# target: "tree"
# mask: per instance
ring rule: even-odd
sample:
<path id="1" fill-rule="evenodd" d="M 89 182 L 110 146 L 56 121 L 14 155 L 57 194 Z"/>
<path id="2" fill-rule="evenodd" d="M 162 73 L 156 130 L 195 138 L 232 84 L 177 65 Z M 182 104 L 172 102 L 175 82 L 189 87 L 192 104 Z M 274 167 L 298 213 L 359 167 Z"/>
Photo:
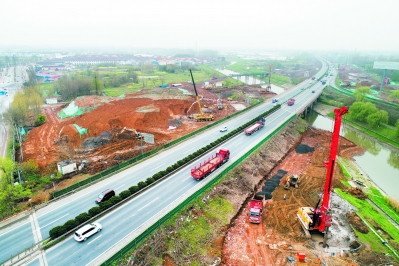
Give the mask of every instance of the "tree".
<path id="1" fill-rule="evenodd" d="M 39 126 L 45 123 L 46 121 L 46 115 L 42 114 L 39 114 L 37 117 L 36 122 L 35 120 L 35 125 L 38 126 Z"/>
<path id="2" fill-rule="evenodd" d="M 349 115 L 351 118 L 361 122 L 366 122 L 367 117 L 371 114 L 374 113 L 378 112 L 378 110 L 375 105 L 369 102 L 365 103 L 361 102 L 356 102 L 352 104 L 349 109 Z"/>
<path id="3" fill-rule="evenodd" d="M 399 137 L 399 118 L 396 123 L 396 136 Z"/>
<path id="4" fill-rule="evenodd" d="M 367 116 L 366 120 L 369 126 L 372 127 L 376 127 L 381 125 L 382 124 L 386 124 L 388 121 L 389 115 L 388 117 L 388 112 L 384 110 L 378 110 L 378 111 Z"/>
<path id="5" fill-rule="evenodd" d="M 94 76 L 93 83 L 92 81 L 91 89 L 94 90 L 94 91 L 96 95 L 100 95 L 100 93 L 103 89 L 103 84 L 99 78 L 98 79 L 98 75 L 97 72 Z"/>
<path id="6" fill-rule="evenodd" d="M 393 100 L 394 101 L 399 101 L 399 90 L 396 90 L 392 92 L 388 97 L 389 98 Z"/>
<path id="7" fill-rule="evenodd" d="M 364 102 L 366 98 L 367 94 L 369 94 L 371 90 L 370 89 L 369 87 L 359 87 L 359 89 L 358 87 L 354 93 L 354 95 L 356 99 L 356 101 L 360 102 Z"/>
<path id="8" fill-rule="evenodd" d="M 23 201 L 32 194 L 30 190 L 23 187 L 22 185 L 18 184 L 14 185 L 8 184 L 2 186 L 0 190 L 0 211 L 1 215 L 0 217 L 3 218 L 13 213 L 17 210 L 17 206 L 19 202 Z"/>

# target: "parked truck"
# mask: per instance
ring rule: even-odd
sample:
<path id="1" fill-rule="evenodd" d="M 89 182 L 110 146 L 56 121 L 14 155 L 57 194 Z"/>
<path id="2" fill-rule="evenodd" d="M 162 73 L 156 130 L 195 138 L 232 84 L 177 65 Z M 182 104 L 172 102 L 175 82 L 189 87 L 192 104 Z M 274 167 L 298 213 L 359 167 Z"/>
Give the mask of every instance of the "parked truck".
<path id="1" fill-rule="evenodd" d="M 295 101 L 294 97 L 293 99 L 292 97 L 287 103 L 288 106 L 290 106 L 294 105 Z"/>
<path id="2" fill-rule="evenodd" d="M 217 153 L 213 155 L 209 158 L 207 159 L 197 167 L 197 166 L 191 169 L 191 175 L 195 180 L 199 180 L 207 176 L 211 173 L 229 160 L 230 152 L 228 149 L 224 148 L 220 148 L 217 152 Z"/>
<path id="3" fill-rule="evenodd" d="M 256 123 L 250 126 L 245 129 L 244 128 L 244 133 L 247 135 L 251 135 L 263 127 L 265 123 L 265 119 L 264 118 L 260 118 Z"/>
<path id="4" fill-rule="evenodd" d="M 255 195 L 255 197 L 250 201 L 249 206 L 250 204 L 249 222 L 254 223 L 260 223 L 261 221 L 263 211 L 263 207 L 265 198 L 263 195 Z"/>

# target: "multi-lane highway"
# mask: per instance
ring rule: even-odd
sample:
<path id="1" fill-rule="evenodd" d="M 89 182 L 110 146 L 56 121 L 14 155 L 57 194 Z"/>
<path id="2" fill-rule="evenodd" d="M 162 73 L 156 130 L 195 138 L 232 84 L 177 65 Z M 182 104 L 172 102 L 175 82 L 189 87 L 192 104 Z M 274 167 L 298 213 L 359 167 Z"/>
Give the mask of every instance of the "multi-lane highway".
<path id="1" fill-rule="evenodd" d="M 98 220 L 103 225 L 103 230 L 83 243 L 76 242 L 72 236 L 46 251 L 39 257 L 31 261 L 31 265 L 78 265 L 97 264 L 116 249 L 118 243 L 125 241 L 134 236 L 138 229 L 145 228 L 149 220 L 156 219 L 160 212 L 172 206 L 183 197 L 187 197 L 188 192 L 195 191 L 204 181 L 196 181 L 190 177 L 190 169 L 214 153 L 219 147 L 215 147 L 212 151 L 197 160 L 162 182 Z M 16 222 L 5 226 L 0 225 L 0 244 L 1 248 L 0 261 L 8 259 L 13 255 L 49 236 L 49 230 L 55 226 L 60 225 L 95 206 L 94 200 L 99 193 L 108 188 L 114 189 L 117 194 L 173 164 L 177 161 L 222 136 L 218 126 L 188 140 L 116 175 L 39 209 L 31 215 Z M 282 108 L 267 118 L 265 127 L 252 136 L 240 134 L 222 145 L 231 151 L 231 158 L 228 164 L 236 160 L 288 119 L 310 100 L 318 95 L 323 86 L 317 81 L 307 81 L 299 86 L 278 96 L 280 104 L 297 94 L 294 107 L 283 104 Z M 221 126 L 227 126 L 230 130 L 238 127 L 272 107 L 272 103 L 269 101 L 237 117 L 226 122 Z M 325 73 L 328 66 L 324 64 L 317 77 Z M 212 178 L 213 174 L 206 178 Z M 317 93 L 312 93 L 313 89 Z"/>
<path id="2" fill-rule="evenodd" d="M 25 67 L 19 66 L 13 67 L 0 69 L 0 89 L 3 93 L 0 96 L 0 156 L 5 158 L 7 149 L 7 142 L 9 138 L 9 129 L 4 120 L 3 114 L 9 107 L 12 101 L 17 90 L 21 88 L 24 81 L 26 77 Z"/>

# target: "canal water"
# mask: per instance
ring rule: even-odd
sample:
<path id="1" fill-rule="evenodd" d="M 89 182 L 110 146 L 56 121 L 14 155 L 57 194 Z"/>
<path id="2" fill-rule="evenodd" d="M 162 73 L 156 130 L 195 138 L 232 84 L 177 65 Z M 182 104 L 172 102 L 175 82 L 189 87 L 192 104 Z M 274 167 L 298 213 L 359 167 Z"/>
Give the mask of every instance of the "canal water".
<path id="1" fill-rule="evenodd" d="M 260 80 L 250 76 L 249 77 L 245 76 L 240 76 L 242 77 L 231 77 L 238 80 L 246 84 L 251 85 L 264 84 L 260 86 L 265 89 L 267 85 L 263 83 L 265 83 L 265 81 Z M 277 94 L 279 94 L 285 91 L 285 89 L 281 87 L 271 84 L 271 91 Z M 215 70 L 225 75 L 239 74 L 240 73 L 236 72 L 226 69 L 217 69 Z"/>
<path id="2" fill-rule="evenodd" d="M 353 157 L 356 161 L 357 165 L 366 173 L 371 180 L 391 198 L 399 202 L 399 191 L 398 187 L 399 181 L 399 151 L 387 145 L 380 144 L 366 135 L 358 132 L 343 124 L 341 128 L 341 136 L 342 136 L 365 149 L 366 151 L 363 155 Z M 306 121 L 314 127 L 320 129 L 327 130 L 331 132 L 333 128 L 333 121 L 331 118 L 320 115 L 315 112 L 311 112 L 306 116 Z"/>

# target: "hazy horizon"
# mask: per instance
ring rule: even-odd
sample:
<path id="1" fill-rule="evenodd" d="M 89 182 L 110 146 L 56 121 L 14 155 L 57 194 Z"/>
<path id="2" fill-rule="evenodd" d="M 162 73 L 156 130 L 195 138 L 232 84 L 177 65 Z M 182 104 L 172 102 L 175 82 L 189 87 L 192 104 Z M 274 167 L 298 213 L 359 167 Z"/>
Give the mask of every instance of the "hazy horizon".
<path id="1" fill-rule="evenodd" d="M 125 0 L 108 1 L 98 0 L 90 0 L 80 1 L 78 5 L 66 0 L 54 1 L 45 0 L 37 1 L 18 1 L 8 1 L 7 7 L 0 10 L 0 23 L 3 27 L 0 48 L 9 49 L 20 49 L 27 47 L 49 49 L 112 49 L 116 50 L 127 49 L 172 49 L 234 51 L 266 51 L 270 50 L 279 51 L 301 50 L 308 51 L 370 51 L 393 52 L 398 51 L 399 39 L 397 32 L 399 17 L 396 13 L 399 8 L 399 1 L 391 0 L 372 1 L 352 0 L 322 1 L 308 0 L 254 1 L 248 6 L 239 1 L 220 2 L 205 0 L 195 3 L 178 0 L 163 1 L 157 0 L 138 4 Z"/>

